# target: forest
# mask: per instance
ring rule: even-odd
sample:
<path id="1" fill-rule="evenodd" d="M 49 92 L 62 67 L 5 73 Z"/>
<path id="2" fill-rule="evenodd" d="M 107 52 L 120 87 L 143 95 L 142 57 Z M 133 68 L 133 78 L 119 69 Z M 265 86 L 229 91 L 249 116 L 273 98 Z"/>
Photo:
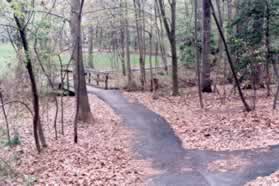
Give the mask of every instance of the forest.
<path id="1" fill-rule="evenodd" d="M 279 186 L 279 180 L 279 0 L 0 0 L 0 185 L 7 186 L 56 185 L 141 186 Z"/>

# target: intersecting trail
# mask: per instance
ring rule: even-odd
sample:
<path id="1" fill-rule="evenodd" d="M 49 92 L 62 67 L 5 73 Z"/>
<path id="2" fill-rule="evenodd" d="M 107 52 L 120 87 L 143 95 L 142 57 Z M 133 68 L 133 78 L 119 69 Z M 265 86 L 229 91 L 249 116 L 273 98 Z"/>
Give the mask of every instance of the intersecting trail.
<path id="1" fill-rule="evenodd" d="M 88 92 L 95 95 L 112 107 L 114 111 L 122 117 L 124 125 L 135 132 L 135 140 L 134 149 L 139 159 L 143 159 L 151 161 L 154 168 L 160 170 L 161 174 L 149 178 L 149 185 L 162 186 L 240 186 L 260 176 L 267 176 L 279 169 L 279 146 L 270 147 L 270 150 L 264 151 L 262 149 L 256 150 L 248 150 L 228 152 L 218 152 L 202 150 L 188 150 L 183 148 L 181 142 L 165 119 L 141 105 L 136 103 L 131 103 L 122 95 L 120 91 L 114 90 L 102 90 L 88 86 Z M 248 160 L 248 164 L 238 170 L 229 171 L 212 171 L 208 169 L 208 164 L 213 161 L 218 160 L 222 160 L 235 156 Z"/>

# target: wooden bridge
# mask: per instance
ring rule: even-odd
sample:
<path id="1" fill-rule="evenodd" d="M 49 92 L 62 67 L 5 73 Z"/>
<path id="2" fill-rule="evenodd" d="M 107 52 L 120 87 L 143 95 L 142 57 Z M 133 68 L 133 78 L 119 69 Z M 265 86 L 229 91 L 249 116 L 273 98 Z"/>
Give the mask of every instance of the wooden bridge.
<path id="1" fill-rule="evenodd" d="M 86 81 L 87 85 L 89 85 L 104 89 L 116 89 L 120 87 L 116 87 L 113 83 L 113 81 L 116 81 L 116 77 L 115 79 L 116 74 L 119 74 L 119 72 L 115 71 L 100 71 L 90 68 L 85 68 L 85 72 L 84 74 Z M 71 82 L 73 82 L 73 68 L 63 68 L 63 70 L 62 70 L 65 75 L 65 79 L 66 81 L 64 85 L 65 88 L 69 90 L 72 84 Z"/>
<path id="2" fill-rule="evenodd" d="M 118 77 L 122 76 L 121 72 L 117 71 L 118 70 L 102 71 L 90 68 L 85 68 L 85 72 L 84 74 L 86 81 L 87 85 L 96 86 L 94 87 L 105 89 L 117 89 L 121 88 L 119 84 L 120 79 L 122 79 Z M 73 81 L 73 68 L 68 66 L 64 66 L 62 70 L 65 75 L 65 79 L 64 88 L 67 90 L 71 90 L 71 86 Z M 165 66 L 161 66 L 163 67 L 146 68 L 145 69 L 146 71 L 155 70 L 165 70 Z M 132 69 L 132 72 L 139 72 L 140 70 L 139 68 L 136 68 Z"/>

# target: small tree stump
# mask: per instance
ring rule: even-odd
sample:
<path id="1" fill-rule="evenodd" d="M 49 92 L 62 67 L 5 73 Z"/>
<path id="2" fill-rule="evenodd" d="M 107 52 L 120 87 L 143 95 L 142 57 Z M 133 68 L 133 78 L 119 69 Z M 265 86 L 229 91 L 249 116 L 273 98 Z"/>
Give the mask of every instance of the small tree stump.
<path id="1" fill-rule="evenodd" d="M 159 79 L 157 78 L 153 78 L 151 82 L 152 84 L 152 89 L 153 93 L 152 98 L 154 99 L 158 99 L 159 97 L 158 91 L 159 87 Z"/>

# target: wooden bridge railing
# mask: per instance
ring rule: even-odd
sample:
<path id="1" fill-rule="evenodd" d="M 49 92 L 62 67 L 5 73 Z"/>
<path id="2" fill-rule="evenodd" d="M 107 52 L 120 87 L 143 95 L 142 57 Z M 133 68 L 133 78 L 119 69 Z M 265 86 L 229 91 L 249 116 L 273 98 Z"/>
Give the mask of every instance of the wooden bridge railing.
<path id="1" fill-rule="evenodd" d="M 111 74 L 116 72 L 114 71 L 99 71 L 92 69 L 87 68 L 85 71 L 84 75 L 86 78 L 88 84 L 90 85 L 94 85 L 98 87 L 108 89 L 109 87 L 109 79 L 112 79 Z M 70 73 L 73 73 L 73 69 L 71 68 L 67 68 L 69 69 L 63 69 L 64 74 L 65 72 L 66 84 L 66 88 L 69 89 L 70 87 Z M 101 86 L 101 83 L 104 83 L 104 87 Z M 94 83 L 95 81 L 95 85 Z"/>
<path id="2" fill-rule="evenodd" d="M 115 71 L 101 71 L 90 68 L 85 68 L 85 72 L 84 75 L 86 79 L 86 83 L 89 85 L 92 85 L 101 88 L 108 89 L 113 86 L 119 82 L 119 79 L 117 82 L 117 74 L 119 74 L 119 72 L 114 70 Z M 67 89 L 69 90 L 70 86 L 70 81 L 72 81 L 70 78 L 70 73 L 73 73 L 73 69 L 72 66 L 65 66 L 64 68 L 63 66 L 63 71 L 65 74 L 65 79 L 66 83 L 65 84 Z M 146 71 L 155 70 L 161 70 L 166 71 L 165 66 L 159 66 L 161 67 L 145 68 Z M 138 72 L 141 70 L 138 68 L 134 68 L 130 70 L 133 72 Z M 116 88 L 120 88 L 118 87 L 113 87 Z"/>
<path id="3" fill-rule="evenodd" d="M 98 71 L 91 69 L 86 69 L 86 71 L 87 81 L 89 85 L 93 84 L 93 82 L 96 82 L 95 86 L 100 87 L 100 84 L 103 83 L 104 83 L 104 88 L 107 89 L 108 89 L 109 85 L 109 79 L 111 79 L 111 78 L 110 74 L 113 72 L 106 72 Z"/>

